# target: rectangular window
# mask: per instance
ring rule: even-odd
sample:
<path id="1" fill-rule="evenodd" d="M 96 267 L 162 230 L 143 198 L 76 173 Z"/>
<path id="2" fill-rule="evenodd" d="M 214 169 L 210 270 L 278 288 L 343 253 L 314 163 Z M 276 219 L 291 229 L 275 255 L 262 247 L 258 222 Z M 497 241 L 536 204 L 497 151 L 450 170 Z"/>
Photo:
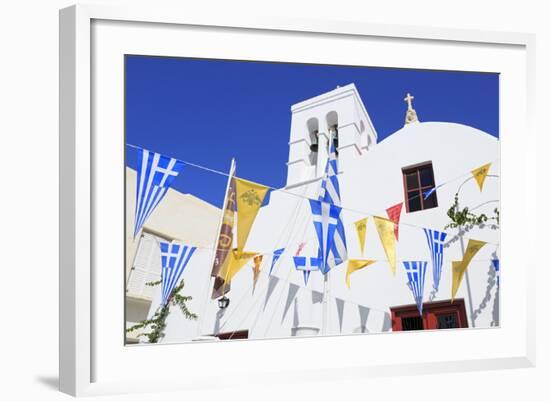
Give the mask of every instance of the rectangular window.
<path id="1" fill-rule="evenodd" d="M 426 198 L 425 194 L 435 187 L 435 182 L 432 164 L 431 162 L 427 162 L 408 167 L 402 169 L 405 196 L 407 212 L 411 212 L 438 207 L 437 198 L 437 194 L 435 190 Z"/>
<path id="2" fill-rule="evenodd" d="M 423 324 L 422 318 L 419 316 L 411 316 L 409 317 L 404 317 L 400 320 L 402 320 L 402 331 L 422 330 L 424 329 Z"/>
<path id="3" fill-rule="evenodd" d="M 458 317 L 456 312 L 452 312 L 450 313 L 446 313 L 436 314 L 437 321 L 438 325 L 437 329 L 445 329 L 458 328 Z"/>

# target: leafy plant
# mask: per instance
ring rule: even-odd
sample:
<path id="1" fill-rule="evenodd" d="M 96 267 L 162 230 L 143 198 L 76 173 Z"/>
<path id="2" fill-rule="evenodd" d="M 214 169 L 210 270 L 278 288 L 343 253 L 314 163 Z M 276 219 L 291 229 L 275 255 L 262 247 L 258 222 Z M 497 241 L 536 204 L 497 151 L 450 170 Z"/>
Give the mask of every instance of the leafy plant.
<path id="1" fill-rule="evenodd" d="M 126 330 L 126 332 L 132 332 L 137 330 L 151 328 L 150 332 L 141 333 L 137 336 L 146 336 L 149 343 L 157 343 L 164 335 L 164 331 L 166 327 L 166 319 L 169 314 L 171 306 L 178 306 L 185 317 L 190 320 L 195 320 L 199 317 L 189 310 L 186 303 L 192 299 L 192 297 L 180 294 L 184 287 L 184 280 L 181 281 L 173 290 L 166 304 L 159 308 L 152 317 L 151 319 L 146 319 L 134 325 Z M 159 285 L 162 282 L 160 281 L 146 283 L 146 285 L 151 286 Z"/>
<path id="2" fill-rule="evenodd" d="M 447 212 L 448 217 L 451 219 L 451 222 L 445 226 L 445 229 L 452 228 L 456 228 L 469 225 L 472 226 L 481 226 L 488 222 L 492 220 L 496 221 L 497 226 L 499 224 L 500 214 L 498 208 L 494 208 L 494 216 L 489 217 L 484 213 L 477 215 L 471 212 L 467 206 L 460 210 L 459 201 L 459 197 L 457 192 L 454 198 L 454 202 Z"/>

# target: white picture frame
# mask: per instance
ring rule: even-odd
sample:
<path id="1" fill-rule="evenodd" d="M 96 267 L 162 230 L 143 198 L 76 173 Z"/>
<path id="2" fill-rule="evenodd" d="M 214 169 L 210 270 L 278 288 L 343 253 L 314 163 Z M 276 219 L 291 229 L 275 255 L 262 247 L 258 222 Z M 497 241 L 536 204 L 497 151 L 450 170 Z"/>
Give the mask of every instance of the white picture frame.
<path id="1" fill-rule="evenodd" d="M 535 245 L 512 231 L 523 223 L 534 232 L 536 208 L 527 204 L 527 199 L 535 197 L 534 167 L 535 139 L 532 114 L 534 107 L 534 36 L 527 34 L 384 25 L 344 21 L 299 20 L 251 16 L 227 15 L 222 18 L 209 15 L 189 15 L 183 9 L 127 8 L 80 5 L 60 10 L 60 359 L 60 390 L 73 395 L 83 395 L 175 389 L 202 389 L 246 384 L 253 377 L 257 384 L 276 378 L 281 381 L 293 381 L 298 371 L 302 380 L 356 378 L 405 373 L 413 369 L 418 373 L 535 366 L 534 274 L 536 257 Z M 101 65 L 95 58 L 105 41 L 94 41 L 94 23 L 117 28 L 106 33 L 125 40 L 124 30 L 155 29 L 154 33 L 139 44 L 153 52 L 156 38 L 174 34 L 165 29 L 182 29 L 230 31 L 243 38 L 256 33 L 314 38 L 338 38 L 343 41 L 369 39 L 435 45 L 443 52 L 449 45 L 458 50 L 493 48 L 506 53 L 518 70 L 509 69 L 510 89 L 518 90 L 519 98 L 501 108 L 501 121 L 521 130 L 521 140 L 511 135 L 502 134 L 502 160 L 516 159 L 515 165 L 503 163 L 502 203 L 503 217 L 503 260 L 511 267 L 516 259 L 522 266 L 521 273 L 503 272 L 503 280 L 513 289 L 503 291 L 503 326 L 495 330 L 456 331 L 443 333 L 422 333 L 414 339 L 424 343 L 460 340 L 466 342 L 483 344 L 495 343 L 495 348 L 474 350 L 460 358 L 455 355 L 421 358 L 413 352 L 405 358 L 393 359 L 371 353 L 368 361 L 350 350 L 365 346 L 365 341 L 378 342 L 377 348 L 392 345 L 397 350 L 406 343 L 401 334 L 336 338 L 255 341 L 218 344 L 171 345 L 133 348 L 130 352 L 123 344 L 123 321 L 110 333 L 97 329 L 104 326 L 105 315 L 93 294 L 101 286 L 103 303 L 110 302 L 120 310 L 122 288 L 114 284 L 105 285 L 104 277 L 94 274 L 94 267 L 104 256 L 97 254 L 97 236 L 103 227 L 104 204 L 101 199 L 104 172 L 97 161 L 115 155 L 122 148 L 94 139 L 94 128 L 99 124 L 94 118 L 95 97 L 100 89 L 91 84 Z M 147 380 L 132 375 L 131 369 L 117 376 L 111 372 L 144 360 L 152 364 L 180 351 L 186 346 L 187 356 L 197 365 L 183 375 L 148 376 Z M 232 374 L 222 376 L 208 368 L 208 359 L 221 352 L 230 358 L 240 355 L 243 359 Z M 306 356 L 302 362 L 287 368 L 282 361 L 277 361 L 277 354 L 299 350 Z M 252 364 L 258 355 L 272 356 L 273 366 L 260 366 Z M 313 347 L 328 350 L 324 358 L 316 358 Z M 517 318 L 508 321 L 506 309 L 514 308 Z M 113 262 L 120 262 L 119 276 L 123 276 L 123 260 L 111 255 Z M 502 91 L 501 102 L 512 101 L 510 92 Z M 509 189 L 520 182 L 522 190 L 515 196 Z M 165 43 L 159 53 L 171 52 L 169 44 Z M 523 247 L 529 251 L 521 255 L 513 247 Z M 116 91 L 123 91 L 120 82 L 112 82 Z M 517 110 L 517 115 L 509 116 L 511 110 Z M 119 345 L 113 336 L 120 336 Z M 113 46 L 121 42 L 113 39 Z"/>

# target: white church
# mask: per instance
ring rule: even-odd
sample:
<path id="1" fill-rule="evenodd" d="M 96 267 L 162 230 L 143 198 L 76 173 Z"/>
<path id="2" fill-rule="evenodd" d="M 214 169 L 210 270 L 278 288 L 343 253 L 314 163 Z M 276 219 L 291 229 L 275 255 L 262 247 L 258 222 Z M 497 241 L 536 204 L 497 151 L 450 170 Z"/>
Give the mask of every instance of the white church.
<path id="1" fill-rule="evenodd" d="M 286 187 L 271 192 L 269 203 L 261 208 L 254 223 L 245 248 L 263 255 L 259 277 L 254 284 L 252 260 L 232 279 L 226 302 L 211 298 L 214 282 L 211 271 L 222 211 L 199 198 L 171 189 L 144 225 L 140 234 L 133 239 L 136 172 L 127 168 L 126 328 L 153 315 L 161 303 L 160 287 L 145 284 L 160 279 L 161 261 L 158 240 L 175 240 L 198 247 L 182 275 L 185 282 L 183 294 L 193 297 L 186 305 L 199 317 L 195 320 L 186 319 L 177 306 L 170 309 L 162 342 L 167 343 L 389 332 L 403 330 L 495 327 L 499 325 L 499 286 L 492 260 L 498 259 L 500 234 L 496 219 L 460 229 L 446 227 L 451 221 L 447 214 L 457 195 L 460 208 L 466 207 L 476 215 L 495 216 L 495 208 L 499 208 L 500 178 L 500 148 L 498 139 L 476 128 L 450 122 L 422 122 L 422 111 L 414 109 L 414 96 L 405 97 L 403 127 L 379 143 L 375 126 L 353 83 L 292 105 Z M 312 272 L 306 285 L 303 273 L 295 269 L 294 255 L 316 256 L 318 245 L 308 198 L 317 199 L 328 157 L 329 139 L 336 145 L 342 212 L 349 259 L 367 259 L 376 261 L 351 275 L 349 288 L 346 283 L 346 261 L 332 269 L 325 277 L 318 271 Z M 388 217 L 385 210 L 399 203 L 403 204 L 399 224 L 399 234 L 396 247 L 397 269 L 393 275 L 372 216 Z M 437 292 L 433 288 L 431 256 L 423 227 L 447 232 L 440 284 Z M 427 261 L 429 267 L 425 281 L 422 316 L 418 312 L 402 261 Z M 471 261 L 455 297 L 451 303 L 452 279 L 451 262 L 462 260 L 469 238 L 486 242 Z M 491 162 L 490 170 L 481 191 L 470 171 Z M 362 250 L 354 223 L 368 217 L 364 246 Z M 127 333 L 126 344 L 145 342 L 147 337 L 138 337 L 139 332 Z M 270 273 L 274 249 L 285 249 Z M 429 198 L 421 195 L 435 187 Z"/>

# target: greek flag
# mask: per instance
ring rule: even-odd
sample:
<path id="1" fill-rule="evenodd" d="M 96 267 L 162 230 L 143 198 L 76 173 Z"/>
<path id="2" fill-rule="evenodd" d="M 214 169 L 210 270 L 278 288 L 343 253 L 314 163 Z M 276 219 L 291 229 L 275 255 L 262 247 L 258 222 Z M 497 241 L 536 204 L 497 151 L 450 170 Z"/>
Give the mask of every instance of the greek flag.
<path id="1" fill-rule="evenodd" d="M 166 194 L 172 182 L 182 169 L 185 164 L 177 159 L 167 157 L 160 154 L 143 149 L 138 149 L 138 156 L 139 160 L 137 174 L 137 182 L 136 203 L 135 218 L 134 239 L 150 215 Z"/>
<path id="2" fill-rule="evenodd" d="M 341 206 L 339 181 L 337 176 L 338 170 L 334 141 L 331 140 L 329 154 L 324 177 L 321 184 L 321 188 L 318 200 L 327 203 L 332 204 L 337 206 Z M 344 226 L 341 217 L 337 221 L 336 231 L 333 244 L 329 250 L 328 258 L 324 259 L 326 268 L 322 269 L 324 274 L 337 265 L 343 263 L 347 258 L 347 249 Z"/>
<path id="3" fill-rule="evenodd" d="M 436 291 L 438 290 L 441 277 L 443 261 L 443 246 L 447 233 L 438 231 L 424 228 L 424 232 L 426 237 L 431 254 L 431 258 L 433 267 L 433 287 Z"/>
<path id="4" fill-rule="evenodd" d="M 181 277 L 183 272 L 196 248 L 174 242 L 171 243 L 163 241 L 159 241 L 161 253 L 161 257 L 162 269 L 161 273 L 162 291 L 162 305 L 165 305 L 168 301 L 173 290 L 176 286 Z"/>
<path id="5" fill-rule="evenodd" d="M 341 208 L 333 204 L 327 203 L 320 201 L 309 199 L 313 220 L 319 244 L 319 248 L 318 252 L 320 261 L 319 269 L 324 275 L 331 269 L 327 262 L 330 254 L 334 247 L 334 243 L 337 230 L 338 222 L 341 222 L 340 217 Z"/>
<path id="6" fill-rule="evenodd" d="M 341 204 L 339 182 L 337 177 L 338 171 L 336 155 L 335 149 L 333 141 L 331 141 L 328 160 L 325 169 L 325 173 L 322 182 L 319 196 L 319 200 L 328 203 L 334 204 L 339 206 Z"/>
<path id="7" fill-rule="evenodd" d="M 427 268 L 427 261 L 404 261 L 403 264 L 409 281 L 408 284 L 413 294 L 420 315 L 422 315 L 422 311 L 423 299 L 425 276 Z"/>
<path id="8" fill-rule="evenodd" d="M 492 261 L 492 265 L 495 270 L 496 276 L 496 282 L 497 286 L 499 286 L 500 272 L 500 263 L 499 259 L 493 259 Z"/>
<path id="9" fill-rule="evenodd" d="M 274 251 L 271 265 L 269 275 L 273 274 L 272 273 L 272 271 L 276 263 L 281 256 L 285 249 L 286 248 L 281 248 Z"/>
<path id="10" fill-rule="evenodd" d="M 315 271 L 320 270 L 321 262 L 322 262 L 320 258 L 307 257 L 299 256 L 295 256 L 293 257 L 296 270 L 303 272 L 305 285 L 307 285 L 308 279 L 311 271 Z"/>

